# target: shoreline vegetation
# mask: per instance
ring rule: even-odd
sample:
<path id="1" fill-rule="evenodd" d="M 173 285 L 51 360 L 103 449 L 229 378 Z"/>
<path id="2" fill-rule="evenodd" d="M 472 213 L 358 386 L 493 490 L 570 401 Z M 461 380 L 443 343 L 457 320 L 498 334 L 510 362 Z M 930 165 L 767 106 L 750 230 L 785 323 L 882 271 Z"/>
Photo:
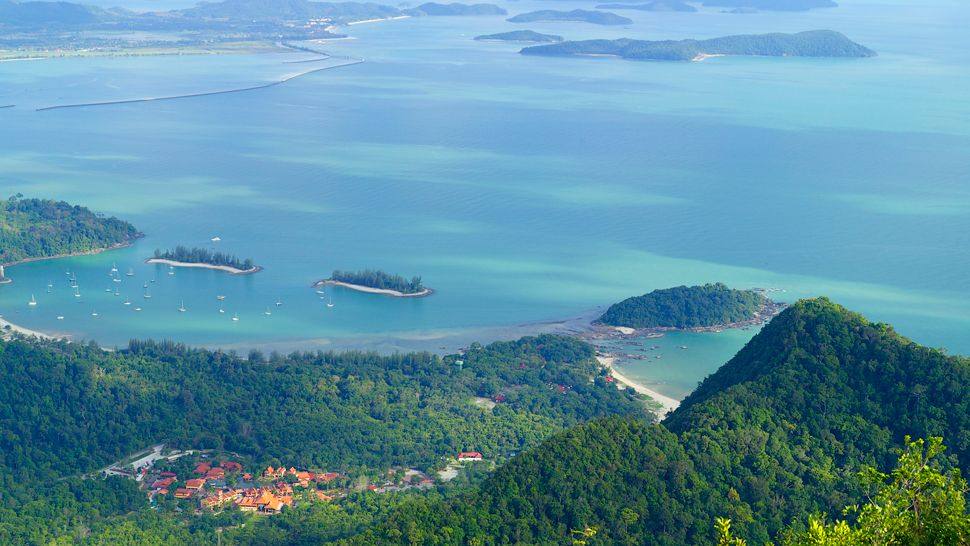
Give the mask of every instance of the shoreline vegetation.
<path id="1" fill-rule="evenodd" d="M 430 296 L 435 291 L 424 286 L 421 277 L 417 275 L 408 280 L 402 276 L 387 273 L 383 271 L 366 269 L 357 272 L 334 270 L 330 278 L 317 281 L 313 283 L 312 287 L 333 286 L 339 286 L 361 292 L 384 295 L 395 297 L 408 297 L 413 298 Z"/>
<path id="2" fill-rule="evenodd" d="M 0 199 L 0 225 L 5 226 L 0 232 L 0 268 L 4 269 L 31 262 L 95 254 L 130 246 L 144 235 L 131 224 L 114 217 L 105 217 L 81 206 L 73 206 L 63 201 L 23 198 L 23 194 L 17 194 L 6 199 Z M 4 275 L 5 271 L 0 271 L 0 282 L 7 284 L 13 281 Z"/>
<path id="3" fill-rule="evenodd" d="M 241 259 L 237 256 L 196 247 L 191 249 L 180 245 L 173 250 L 160 251 L 156 249 L 153 256 L 144 261 L 148 264 L 158 264 L 186 268 L 201 268 L 222 271 L 236 275 L 254 274 L 263 270 L 261 266 L 254 264 L 250 258 Z"/>
<path id="4" fill-rule="evenodd" d="M 47 341 L 70 340 L 71 336 L 66 334 L 64 335 L 57 335 L 43 332 L 27 328 L 14 323 L 0 315 L 0 339 L 9 340 L 15 336 L 27 338 L 36 338 Z"/>

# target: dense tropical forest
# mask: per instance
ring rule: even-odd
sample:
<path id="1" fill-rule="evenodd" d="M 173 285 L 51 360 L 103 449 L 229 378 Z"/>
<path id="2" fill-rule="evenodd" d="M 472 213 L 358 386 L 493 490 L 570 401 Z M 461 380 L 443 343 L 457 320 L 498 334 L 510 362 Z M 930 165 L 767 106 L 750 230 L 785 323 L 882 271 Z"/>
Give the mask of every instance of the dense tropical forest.
<path id="1" fill-rule="evenodd" d="M 785 533 L 794 537 L 809 530 L 809 516 L 842 517 L 843 507 L 864 503 L 871 490 L 872 467 L 888 472 L 896 462 L 896 449 L 905 446 L 907 435 L 946 438 L 947 452 L 934 458 L 942 470 L 957 469 L 965 474 L 970 466 L 970 361 L 914 344 L 885 325 L 872 323 L 824 299 L 797 303 L 777 317 L 726 365 L 709 379 L 660 425 L 614 416 L 566 431 L 501 467 L 475 491 L 453 500 L 416 499 L 401 506 L 389 520 L 354 538 L 352 544 L 561 544 L 590 529 L 596 533 L 583 539 L 586 544 L 699 544 L 715 542 L 715 518 L 730 518 L 734 535 L 760 545 Z M 826 544 L 793 539 L 792 544 Z M 963 525 L 967 524 L 967 512 L 960 506 Z"/>
<path id="2" fill-rule="evenodd" d="M 781 313 L 662 423 L 653 423 L 640 400 L 604 381 L 589 344 L 551 335 L 469 348 L 465 354 L 443 358 L 422 354 L 381 357 L 360 353 L 233 356 L 166 343 L 134 342 L 124 351 L 109 354 L 89 345 L 14 341 L 0 345 L 0 455 L 0 543 L 73 544 L 211 544 L 219 533 L 224 544 L 531 544 L 760 545 L 771 539 L 784 546 L 880 544 L 967 544 L 970 538 L 964 475 L 970 465 L 970 360 L 918 345 L 825 299 L 798 302 Z M 64 478 L 158 441 L 225 448 L 248 455 L 257 464 L 293 464 L 346 470 L 406 464 L 433 470 L 448 452 L 476 448 L 495 461 L 523 450 L 482 481 L 421 493 L 386 494 L 356 493 L 341 501 L 298 506 L 255 521 L 236 511 L 200 515 L 148 509 L 132 480 Z M 490 409 L 474 402 L 479 399 L 502 401 Z"/>
<path id="3" fill-rule="evenodd" d="M 765 296 L 756 291 L 730 289 L 721 282 L 699 286 L 684 286 L 655 290 L 642 296 L 632 297 L 610 306 L 596 322 L 611 326 L 638 328 L 684 328 L 707 327 L 736 323 L 753 319 L 769 302 Z"/>
<path id="4" fill-rule="evenodd" d="M 106 218 L 93 212 L 86 208 L 59 201 L 25 198 L 18 194 L 5 200 L 0 199 L 0 264 L 8 264 L 27 259 L 91 252 L 129 243 L 140 235 L 133 225 L 113 217 Z"/>
<path id="5" fill-rule="evenodd" d="M 221 252 L 216 252 L 203 248 L 196 247 L 190 248 L 180 245 L 175 247 L 175 249 L 162 251 L 158 249 L 154 250 L 153 259 L 161 259 L 187 263 L 205 264 L 229 267 L 243 271 L 249 271 L 257 267 L 250 258 L 241 259 L 234 255 Z"/>
<path id="6" fill-rule="evenodd" d="M 226 353 L 191 349 L 171 343 L 133 341 L 127 349 L 108 353 L 93 345 L 17 340 L 0 344 L 0 523 L 0 543 L 45 543 L 59 534 L 74 533 L 110 514 L 122 514 L 142 507 L 144 494 L 125 480 L 81 480 L 65 478 L 96 470 L 130 453 L 161 442 L 177 447 L 229 450 L 250 458 L 256 467 L 282 464 L 350 473 L 401 466 L 430 470 L 444 465 L 444 457 L 472 448 L 499 462 L 565 428 L 597 417 L 618 414 L 649 418 L 648 406 L 636 395 L 605 381 L 590 346 L 569 337 L 543 336 L 511 342 L 471 346 L 464 355 L 444 358 L 422 353 L 383 357 L 366 353 L 299 353 L 286 356 L 251 353 L 247 359 Z M 161 525 L 151 516 L 139 514 L 137 524 Z M 476 397 L 497 400 L 493 407 L 476 404 Z"/>
<path id="7" fill-rule="evenodd" d="M 402 276 L 391 274 L 378 270 L 365 269 L 357 272 L 334 270 L 329 280 L 378 289 L 392 290 L 406 294 L 415 294 L 426 290 L 420 276 L 414 276 L 409 280 Z"/>
<path id="8" fill-rule="evenodd" d="M 583 22 L 601 25 L 624 25 L 633 23 L 631 19 L 608 12 L 577 9 L 569 11 L 547 10 L 541 10 L 519 14 L 508 19 L 509 22 L 518 23 L 542 22 L 555 21 L 568 21 Z"/>

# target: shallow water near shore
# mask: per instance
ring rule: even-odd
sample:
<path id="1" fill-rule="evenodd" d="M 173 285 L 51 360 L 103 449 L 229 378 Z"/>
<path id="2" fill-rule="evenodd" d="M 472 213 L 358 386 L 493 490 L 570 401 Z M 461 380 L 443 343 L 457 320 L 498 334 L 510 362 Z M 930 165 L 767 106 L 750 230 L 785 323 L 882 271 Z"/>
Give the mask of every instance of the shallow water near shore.
<path id="1" fill-rule="evenodd" d="M 700 63 L 641 63 L 602 59 L 557 59 L 519 56 L 516 45 L 474 42 L 472 36 L 517 28 L 500 18 L 416 18 L 350 27 L 351 39 L 316 46 L 366 63 L 325 72 L 259 91 L 182 100 L 36 112 L 42 106 L 199 92 L 271 82 L 298 70 L 283 62 L 310 57 L 299 53 L 178 57 L 58 59 L 0 65 L 0 104 L 17 104 L 0 112 L 0 193 L 65 199 L 130 221 L 147 234 L 134 247 L 99 255 L 21 265 L 8 270 L 15 283 L 0 287 L 0 315 L 23 326 L 121 346 L 131 338 L 168 338 L 204 346 L 280 348 L 347 348 L 452 350 L 470 342 L 556 329 L 555 321 L 589 315 L 619 299 L 667 286 L 722 281 L 737 287 L 778 287 L 781 301 L 824 294 L 923 343 L 970 354 L 970 258 L 965 250 L 970 226 L 970 116 L 965 89 L 970 88 L 969 6 L 942 0 L 919 4 L 860 2 L 804 14 L 626 13 L 637 22 L 626 29 L 573 24 L 532 24 L 534 30 L 572 37 L 677 38 L 832 27 L 881 53 L 867 60 L 717 58 Z M 680 395 L 733 354 L 754 331 L 692 337 L 659 360 L 618 364 L 664 394 Z M 332 289 L 334 307 L 329 309 L 309 285 L 334 270 L 369 267 L 423 277 L 434 296 L 405 300 Z M 266 270 L 248 277 L 144 265 L 153 250 L 181 244 L 206 246 L 218 234 L 219 249 L 252 258 Z M 112 264 L 136 274 L 113 284 L 106 275 Z M 83 297 L 76 299 L 67 284 L 66 271 L 76 272 Z M 523 1 L 505 5 L 512 14 L 548 5 Z M 147 281 L 153 298 L 141 297 Z"/>

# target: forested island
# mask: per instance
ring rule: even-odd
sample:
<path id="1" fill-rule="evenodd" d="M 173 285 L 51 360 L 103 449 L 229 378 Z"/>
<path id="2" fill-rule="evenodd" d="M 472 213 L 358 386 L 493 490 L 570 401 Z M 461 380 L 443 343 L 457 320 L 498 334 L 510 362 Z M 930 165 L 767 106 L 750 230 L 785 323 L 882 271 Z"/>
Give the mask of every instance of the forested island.
<path id="1" fill-rule="evenodd" d="M 557 35 L 545 34 L 540 33 L 530 30 L 518 30 L 500 33 L 476 36 L 473 40 L 480 41 L 498 41 L 519 42 L 542 43 L 552 43 L 564 41 L 562 37 Z"/>
<path id="2" fill-rule="evenodd" d="M 697 12 L 697 8 L 690 4 L 679 0 L 656 0 L 651 2 L 639 4 L 623 3 L 615 3 L 601 4 L 594 7 L 597 9 L 623 9 L 656 12 Z"/>
<path id="3" fill-rule="evenodd" d="M 731 289 L 721 282 L 697 286 L 684 286 L 655 290 L 645 295 L 632 297 L 610 306 L 596 322 L 607 326 L 640 329 L 666 329 L 723 328 L 768 318 L 776 312 L 777 306 L 759 291 Z"/>
<path id="4" fill-rule="evenodd" d="M 255 265 L 250 258 L 242 259 L 234 255 L 197 247 L 190 248 L 180 245 L 174 249 L 163 251 L 156 249 L 152 258 L 146 259 L 146 263 L 161 264 L 176 267 L 194 267 L 212 269 L 227 272 L 233 274 L 251 274 L 261 271 L 262 267 Z"/>
<path id="5" fill-rule="evenodd" d="M 571 11 L 541 10 L 520 14 L 507 19 L 509 22 L 518 23 L 541 22 L 570 21 L 573 22 L 585 22 L 600 25 L 623 25 L 633 23 L 631 19 L 608 12 L 577 9 Z"/>
<path id="6" fill-rule="evenodd" d="M 367 269 L 359 271 L 348 271 L 334 270 L 330 278 L 318 281 L 312 286 L 317 287 L 329 285 L 340 286 L 358 291 L 398 297 L 424 297 L 432 294 L 433 290 L 424 286 L 421 277 L 417 276 L 407 279 L 400 275 L 391 274 L 380 270 Z"/>
<path id="7" fill-rule="evenodd" d="M 634 60 L 679 61 L 701 60 L 707 57 L 729 55 L 787 57 L 793 56 L 858 58 L 873 57 L 877 53 L 852 41 L 840 33 L 828 30 L 816 30 L 793 34 L 775 33 L 771 34 L 730 36 L 705 40 L 653 41 L 634 40 L 630 39 L 569 41 L 556 44 L 533 46 L 522 49 L 521 53 L 527 55 L 560 56 L 613 56 Z"/>
<path id="8" fill-rule="evenodd" d="M 28 198 L 18 194 L 0 202 L 0 264 L 7 267 L 29 261 L 95 253 L 128 246 L 142 235 L 129 223 L 113 217 L 104 217 L 84 207 L 71 205 L 62 201 Z"/>
<path id="9" fill-rule="evenodd" d="M 445 4 L 444 3 L 425 3 L 418 6 L 404 11 L 405 14 L 415 16 L 473 16 L 496 15 L 506 15 L 508 11 L 496 5 L 483 3 L 477 4 L 469 4 L 453 3 Z"/>

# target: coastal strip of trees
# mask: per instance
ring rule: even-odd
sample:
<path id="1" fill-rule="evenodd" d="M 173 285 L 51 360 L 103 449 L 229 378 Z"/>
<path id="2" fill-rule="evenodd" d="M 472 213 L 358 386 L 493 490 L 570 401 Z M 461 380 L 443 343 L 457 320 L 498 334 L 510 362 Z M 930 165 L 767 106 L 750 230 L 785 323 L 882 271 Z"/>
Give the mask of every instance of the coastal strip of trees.
<path id="1" fill-rule="evenodd" d="M 186 263 L 203 264 L 225 266 L 244 271 L 250 271 L 256 267 L 251 258 L 242 259 L 235 255 L 197 247 L 190 248 L 180 245 L 173 249 L 162 251 L 156 248 L 152 258 Z"/>
<path id="2" fill-rule="evenodd" d="M 417 276 L 407 279 L 400 275 L 391 274 L 380 270 L 365 269 L 360 271 L 350 271 L 334 270 L 329 280 L 373 288 L 377 289 L 392 290 L 406 294 L 415 294 L 426 290 L 421 277 Z"/>

